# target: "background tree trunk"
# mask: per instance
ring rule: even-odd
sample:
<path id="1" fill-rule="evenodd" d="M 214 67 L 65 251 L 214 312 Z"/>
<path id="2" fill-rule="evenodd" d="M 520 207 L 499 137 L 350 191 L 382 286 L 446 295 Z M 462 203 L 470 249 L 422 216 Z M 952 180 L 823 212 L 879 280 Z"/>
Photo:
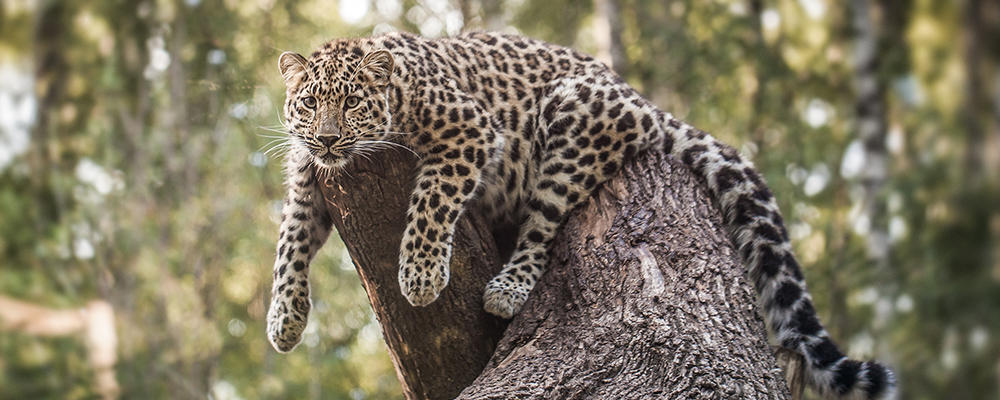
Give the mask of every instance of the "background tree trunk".
<path id="1" fill-rule="evenodd" d="M 622 39 L 623 24 L 620 15 L 620 5 L 618 0 L 594 0 L 594 40 L 598 47 L 596 57 L 616 71 L 620 75 L 624 77 L 627 73 L 628 61 Z"/>
<path id="2" fill-rule="evenodd" d="M 350 176 L 336 177 L 325 189 L 331 215 L 357 266 L 381 326 L 407 398 L 466 398 L 789 398 L 789 393 L 767 341 L 762 321 L 758 315 L 756 295 L 747 282 L 717 212 L 688 170 L 662 154 L 650 154 L 639 158 L 597 192 L 587 204 L 574 212 L 553 244 L 551 269 L 541 280 L 521 312 L 503 333 L 504 323 L 483 313 L 481 295 L 485 283 L 501 266 L 492 239 L 480 217 L 471 212 L 460 222 L 450 284 L 439 300 L 425 308 L 411 308 L 399 292 L 396 276 L 397 251 L 413 167 L 413 158 L 398 152 L 350 167 Z"/>
<path id="3" fill-rule="evenodd" d="M 886 99 L 885 95 L 886 85 L 880 74 L 880 50 L 885 50 L 881 45 L 884 37 L 879 25 L 884 21 L 885 10 L 878 0 L 851 0 L 850 10 L 854 32 L 854 83 L 856 95 L 856 124 L 857 138 L 863 146 L 863 165 L 860 169 L 859 184 L 862 189 L 860 218 L 866 221 L 869 226 L 867 234 L 868 255 L 882 271 L 889 267 L 890 255 L 890 245 L 888 231 L 887 212 L 883 190 L 888 179 L 890 162 L 886 142 L 888 128 Z"/>

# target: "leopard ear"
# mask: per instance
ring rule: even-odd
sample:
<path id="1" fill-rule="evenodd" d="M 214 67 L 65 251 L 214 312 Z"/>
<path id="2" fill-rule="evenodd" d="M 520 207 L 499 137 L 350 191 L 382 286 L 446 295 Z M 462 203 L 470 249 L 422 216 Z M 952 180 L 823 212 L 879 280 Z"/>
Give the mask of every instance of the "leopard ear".
<path id="1" fill-rule="evenodd" d="M 305 72 L 307 67 L 308 61 L 300 54 L 288 51 L 281 54 L 278 61 L 279 70 L 287 85 L 290 84 L 291 79 Z"/>
<path id="2" fill-rule="evenodd" d="M 361 63 L 362 67 L 371 74 L 376 84 L 381 85 L 389 84 L 388 83 L 394 68 L 394 60 L 390 52 L 386 50 L 378 50 L 369 53 L 364 57 Z"/>

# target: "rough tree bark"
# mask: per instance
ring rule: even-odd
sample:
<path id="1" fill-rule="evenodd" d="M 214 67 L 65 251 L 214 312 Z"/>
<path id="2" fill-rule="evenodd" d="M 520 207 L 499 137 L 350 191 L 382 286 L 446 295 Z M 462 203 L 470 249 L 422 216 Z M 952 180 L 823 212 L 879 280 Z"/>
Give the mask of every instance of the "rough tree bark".
<path id="1" fill-rule="evenodd" d="M 345 175 L 328 180 L 325 193 L 333 219 L 356 265 L 380 323 L 407 399 L 458 397 L 464 399 L 501 398 L 789 398 L 789 392 L 767 340 L 754 293 L 721 226 L 721 218 L 691 174 L 677 162 L 660 154 L 643 155 L 601 188 L 587 204 L 574 212 L 553 244 L 551 266 L 520 313 L 505 330 L 505 323 L 483 312 L 481 296 L 484 285 L 501 264 L 486 226 L 475 212 L 468 213 L 459 225 L 451 281 L 439 300 L 425 308 L 412 308 L 400 294 L 396 278 L 397 255 L 414 159 L 400 152 L 385 154 L 373 161 L 358 161 Z"/>
<path id="2" fill-rule="evenodd" d="M 405 213 L 415 168 L 415 158 L 409 153 L 398 151 L 385 153 L 371 161 L 359 161 L 348 167 L 347 172 L 326 180 L 323 190 L 330 215 L 354 262 L 379 322 L 406 399 L 439 399 L 452 398 L 477 377 L 492 353 L 506 325 L 505 321 L 484 312 L 481 296 L 487 282 L 499 269 L 500 263 L 493 237 L 481 217 L 472 213 L 460 219 L 456 233 L 449 285 L 435 302 L 426 307 L 412 307 L 401 294 L 397 278 L 399 245 L 402 239 Z"/>

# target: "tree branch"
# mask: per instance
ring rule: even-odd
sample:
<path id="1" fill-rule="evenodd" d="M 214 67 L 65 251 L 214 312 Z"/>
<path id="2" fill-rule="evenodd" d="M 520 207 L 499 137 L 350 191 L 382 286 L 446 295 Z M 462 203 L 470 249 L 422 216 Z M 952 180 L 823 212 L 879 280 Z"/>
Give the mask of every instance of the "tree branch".
<path id="1" fill-rule="evenodd" d="M 88 352 L 88 360 L 95 375 L 95 391 L 105 400 L 116 399 L 120 393 L 120 388 L 116 380 L 114 368 L 116 361 L 117 338 L 114 311 L 110 304 L 102 300 L 91 301 L 85 307 L 74 309 L 54 309 L 18 300 L 0 295 L 0 332 L 14 332 L 41 337 L 61 337 L 73 335 L 81 335 Z"/>

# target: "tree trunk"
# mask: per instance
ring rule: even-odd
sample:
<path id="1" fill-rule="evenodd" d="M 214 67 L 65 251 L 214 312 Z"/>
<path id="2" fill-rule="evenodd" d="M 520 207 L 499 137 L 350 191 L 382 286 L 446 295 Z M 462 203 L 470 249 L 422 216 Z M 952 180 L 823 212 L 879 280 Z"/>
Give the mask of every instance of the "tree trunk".
<path id="1" fill-rule="evenodd" d="M 436 301 L 426 307 L 412 307 L 401 294 L 397 278 L 399 246 L 402 238 L 405 212 L 411 190 L 415 159 L 408 152 L 397 151 L 382 154 L 371 161 L 360 161 L 348 168 L 349 172 L 326 181 L 323 190 L 331 217 L 355 264 L 379 322 L 406 399 L 451 399 L 477 377 L 489 359 L 506 325 L 504 321 L 483 311 L 482 293 L 488 280 L 499 271 L 501 265 L 492 236 L 482 218 L 474 213 L 467 213 L 459 222 L 456 232 L 450 283 Z"/>
<path id="2" fill-rule="evenodd" d="M 550 270 L 538 284 L 523 309 L 504 332 L 505 323 L 483 312 L 481 296 L 486 282 L 501 266 L 493 241 L 479 215 L 467 212 L 457 231 L 451 283 L 436 302 L 425 308 L 411 308 L 397 289 L 396 262 L 413 167 L 413 159 L 398 151 L 370 161 L 360 161 L 324 189 L 333 219 L 356 264 L 383 331 L 407 399 L 438 398 L 678 398 L 789 398 L 789 393 L 766 339 L 763 323 L 757 312 L 757 298 L 721 225 L 721 219 L 692 174 L 679 163 L 659 153 L 641 156 L 595 193 L 591 200 L 573 213 L 553 243 Z"/>
<path id="3" fill-rule="evenodd" d="M 886 84 L 879 74 L 881 50 L 886 50 L 881 46 L 883 37 L 880 26 L 884 19 L 884 10 L 877 0 L 851 0 L 850 7 L 853 27 L 855 35 L 854 46 L 854 83 L 856 94 L 856 131 L 863 148 L 863 165 L 860 170 L 859 182 L 862 190 L 859 218 L 868 223 L 867 243 L 869 256 L 881 270 L 889 268 L 890 244 L 888 232 L 888 214 L 883 192 L 885 184 L 889 177 L 889 156 L 886 144 L 888 126 L 885 94 Z"/>
<path id="4" fill-rule="evenodd" d="M 1000 19 L 1000 5 L 979 0 L 966 0 L 963 7 L 964 66 L 966 79 L 961 117 L 968 137 L 966 144 L 965 173 L 966 185 L 970 187 L 979 187 L 990 182 L 995 182 L 1000 171 L 1000 64 L 1000 48 L 992 44 L 1000 32 L 996 27 Z M 991 100 L 991 85 L 995 92 Z M 992 78 L 992 86 L 990 74 L 999 74 Z"/>
<path id="5" fill-rule="evenodd" d="M 598 48 L 597 58 L 609 66 L 621 76 L 625 76 L 627 72 L 628 62 L 622 38 L 623 26 L 620 15 L 620 5 L 618 0 L 594 0 L 594 38 Z"/>
<path id="6" fill-rule="evenodd" d="M 483 25 L 486 30 L 497 31 L 501 30 L 505 27 L 504 14 L 504 0 L 480 0 L 480 5 L 482 9 Z"/>

